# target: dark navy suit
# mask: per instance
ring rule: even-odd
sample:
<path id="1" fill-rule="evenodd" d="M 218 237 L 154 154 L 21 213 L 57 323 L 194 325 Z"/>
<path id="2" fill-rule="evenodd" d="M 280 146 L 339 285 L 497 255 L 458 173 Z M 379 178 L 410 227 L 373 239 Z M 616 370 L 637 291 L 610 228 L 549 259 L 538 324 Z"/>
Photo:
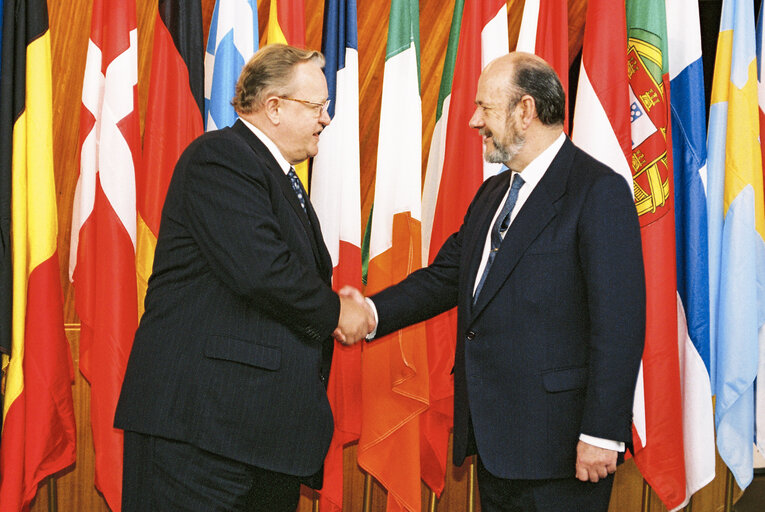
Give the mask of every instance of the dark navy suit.
<path id="1" fill-rule="evenodd" d="M 339 299 L 330 286 L 332 263 L 320 233 L 319 222 L 309 202 L 305 214 L 287 177 L 269 151 L 240 120 L 233 127 L 202 135 L 183 153 L 175 169 L 164 206 L 154 265 L 145 302 L 146 310 L 136 334 L 116 413 L 115 426 L 129 431 L 186 442 L 204 450 L 257 467 L 289 475 L 306 476 L 319 472 L 333 434 L 333 420 L 326 393 L 333 333 L 339 317 Z"/>
<path id="2" fill-rule="evenodd" d="M 640 231 L 635 206 L 624 179 L 574 146 L 568 138 L 510 226 L 475 305 L 471 297 L 489 226 L 509 185 L 510 171 L 486 180 L 473 199 L 460 229 L 445 242 L 432 264 L 371 298 L 379 314 L 378 336 L 458 306 L 458 325 L 454 372 L 454 463 L 460 465 L 469 453 L 471 420 L 478 452 L 488 472 L 503 479 L 553 479 L 574 477 L 577 439 L 581 433 L 610 440 L 630 442 L 633 395 L 644 342 L 645 294 Z"/>

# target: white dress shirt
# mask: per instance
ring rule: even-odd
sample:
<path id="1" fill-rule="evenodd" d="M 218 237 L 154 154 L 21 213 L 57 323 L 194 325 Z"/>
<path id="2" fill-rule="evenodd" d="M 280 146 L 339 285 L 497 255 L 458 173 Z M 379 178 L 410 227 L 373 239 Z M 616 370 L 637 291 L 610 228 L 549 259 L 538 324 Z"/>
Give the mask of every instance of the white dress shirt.
<path id="1" fill-rule="evenodd" d="M 250 129 L 253 133 L 266 147 L 274 157 L 286 176 L 291 168 L 291 166 L 281 153 L 276 144 L 264 133 L 251 123 L 240 117 L 240 119 L 244 125 Z"/>

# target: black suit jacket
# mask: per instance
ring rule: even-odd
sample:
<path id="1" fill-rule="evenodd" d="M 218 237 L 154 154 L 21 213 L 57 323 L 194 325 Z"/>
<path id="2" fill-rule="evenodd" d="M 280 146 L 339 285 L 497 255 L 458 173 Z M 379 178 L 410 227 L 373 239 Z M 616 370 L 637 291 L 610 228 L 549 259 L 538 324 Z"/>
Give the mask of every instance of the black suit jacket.
<path id="1" fill-rule="evenodd" d="M 454 463 L 460 465 L 468 453 L 468 422 L 472 419 L 478 451 L 486 468 L 497 477 L 517 479 L 563 478 L 573 476 L 579 433 L 620 441 L 629 442 L 634 387 L 642 353 L 645 318 L 645 290 L 640 231 L 634 203 L 624 179 L 580 150 L 567 140 L 509 228 L 476 304 L 472 305 L 473 288 L 489 226 L 509 185 L 510 171 L 486 180 L 473 199 L 460 230 L 445 241 L 432 265 L 410 275 L 406 280 L 372 297 L 379 314 L 378 335 L 383 335 L 458 305 L 458 335 L 455 358 L 454 433 Z"/>
<path id="2" fill-rule="evenodd" d="M 116 413 L 115 427 L 185 441 L 203 449 L 266 469 L 299 476 L 311 475 L 320 469 L 332 437 L 333 423 L 325 388 L 332 348 L 331 334 L 339 317 L 339 299 L 330 286 L 332 263 L 321 236 L 319 222 L 309 202 L 306 216 L 288 179 L 269 151 L 240 120 L 233 127 L 205 134 L 190 144 L 177 163 L 164 205 L 153 270 L 145 302 L 146 310 L 136 333 Z"/>

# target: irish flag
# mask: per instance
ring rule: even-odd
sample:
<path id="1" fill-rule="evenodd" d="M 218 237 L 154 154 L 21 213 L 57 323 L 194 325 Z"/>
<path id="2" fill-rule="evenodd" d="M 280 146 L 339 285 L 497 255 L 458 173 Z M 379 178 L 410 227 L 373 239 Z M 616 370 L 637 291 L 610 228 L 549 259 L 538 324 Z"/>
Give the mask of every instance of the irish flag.
<path id="1" fill-rule="evenodd" d="M 421 106 L 419 82 L 419 21 L 417 0 L 393 0 L 391 4 L 381 107 L 374 213 L 372 221 L 367 293 L 371 294 L 399 281 L 421 265 Z M 362 355 L 362 425 L 358 451 L 358 464 L 388 490 L 388 511 L 420 511 L 420 416 L 428 407 L 428 366 L 424 325 L 418 324 L 392 334 L 364 347 Z"/>

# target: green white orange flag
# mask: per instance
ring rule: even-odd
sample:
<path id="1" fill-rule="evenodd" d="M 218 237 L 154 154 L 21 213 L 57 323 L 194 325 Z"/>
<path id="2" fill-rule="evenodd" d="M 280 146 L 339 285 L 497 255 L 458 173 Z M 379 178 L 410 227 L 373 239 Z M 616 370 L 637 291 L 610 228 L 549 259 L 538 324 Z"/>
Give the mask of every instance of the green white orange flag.
<path id="1" fill-rule="evenodd" d="M 460 227 L 467 207 L 475 192 L 485 178 L 499 171 L 499 164 L 484 164 L 481 138 L 468 124 L 473 112 L 477 83 L 482 68 L 492 60 L 508 52 L 507 9 L 503 0 L 456 0 L 437 107 L 436 123 L 431 143 L 422 198 L 423 265 L 431 262 L 445 240 Z M 453 378 L 451 374 L 456 340 L 456 308 L 426 322 L 430 379 L 430 408 L 422 417 L 422 478 L 430 488 L 438 494 L 443 490 L 446 467 L 448 436 L 452 423 Z"/>
<path id="2" fill-rule="evenodd" d="M 421 104 L 419 82 L 419 8 L 417 0 L 393 0 L 391 4 L 383 83 L 374 208 L 371 231 L 367 293 L 371 294 L 399 281 L 421 265 Z M 358 453 L 358 464 L 388 490 L 388 511 L 420 511 L 420 416 L 428 407 L 428 366 L 424 325 L 419 323 L 362 347 L 362 422 Z"/>
<path id="3" fill-rule="evenodd" d="M 47 5 L 44 0 L 5 0 L 3 20 L 2 69 L 0 85 L 0 169 L 10 208 L 10 257 L 13 287 L 11 294 L 12 316 L 1 328 L 10 330 L 10 353 L 2 355 L 2 365 L 6 378 L 2 412 L 3 417 L 0 450 L 0 512 L 25 511 L 37 492 L 38 485 L 44 478 L 71 465 L 75 459 L 75 425 L 71 388 L 73 370 L 71 357 L 63 326 L 63 304 L 57 248 L 58 229 L 53 161 L 51 51 Z"/>
<path id="4" fill-rule="evenodd" d="M 199 0 L 159 0 L 155 23 L 151 71 L 144 137 L 144 165 L 136 170 L 136 200 L 138 212 L 136 250 L 136 269 L 138 281 L 138 305 L 139 317 L 143 312 L 143 305 L 148 279 L 151 273 L 162 209 L 172 173 L 177 160 L 182 152 L 191 141 L 203 132 L 204 89 L 201 4 Z"/>
<path id="5" fill-rule="evenodd" d="M 267 44 L 280 43 L 301 48 L 305 48 L 305 7 L 304 0 L 271 0 L 267 30 Z M 304 186 L 308 189 L 308 160 L 294 166 L 296 172 Z"/>

